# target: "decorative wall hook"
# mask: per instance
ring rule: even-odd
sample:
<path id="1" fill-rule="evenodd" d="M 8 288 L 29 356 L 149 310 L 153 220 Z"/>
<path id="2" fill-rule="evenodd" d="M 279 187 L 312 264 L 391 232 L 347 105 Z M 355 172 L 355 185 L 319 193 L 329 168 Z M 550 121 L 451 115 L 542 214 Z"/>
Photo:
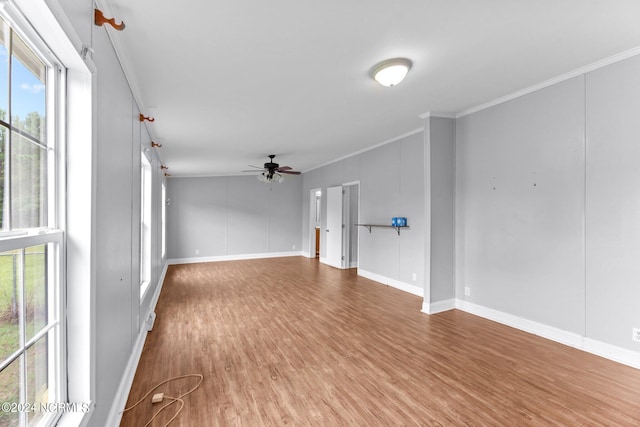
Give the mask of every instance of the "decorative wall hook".
<path id="1" fill-rule="evenodd" d="M 167 173 L 168 172 L 164 172 L 164 176 L 166 177 L 170 177 L 172 175 Z"/>
<path id="2" fill-rule="evenodd" d="M 162 144 L 154 143 L 156 142 L 151 141 L 151 146 L 152 148 L 156 147 L 161 148 L 162 146 Z"/>
<path id="3" fill-rule="evenodd" d="M 116 25 L 115 18 L 106 18 L 101 10 L 95 8 L 94 13 L 94 21 L 95 25 L 100 26 L 107 24 L 111 25 L 114 29 L 118 31 L 122 31 L 125 27 L 125 22 L 120 22 L 122 23 Z"/>
<path id="4" fill-rule="evenodd" d="M 155 119 L 150 117 L 144 116 L 144 115 L 140 113 L 139 116 L 139 121 L 142 122 L 146 120 L 146 121 L 153 122 L 155 121 Z"/>
<path id="5" fill-rule="evenodd" d="M 169 168 L 169 167 L 164 165 L 161 165 L 161 169 L 164 170 L 170 169 Z"/>

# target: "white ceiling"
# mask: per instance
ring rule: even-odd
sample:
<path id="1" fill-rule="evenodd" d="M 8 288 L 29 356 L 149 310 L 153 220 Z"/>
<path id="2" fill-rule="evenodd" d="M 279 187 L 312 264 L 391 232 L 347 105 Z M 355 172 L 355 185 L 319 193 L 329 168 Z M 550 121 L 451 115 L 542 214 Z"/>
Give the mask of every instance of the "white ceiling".
<path id="1" fill-rule="evenodd" d="M 104 8 L 126 24 L 125 31 L 113 34 L 143 114 L 156 118 L 149 128 L 155 142 L 163 144 L 160 153 L 172 176 L 237 175 L 250 164 L 262 165 L 270 154 L 277 154 L 276 162 L 304 171 L 406 134 L 422 127 L 421 113 L 455 114 L 640 46 L 640 2 L 636 0 L 328 0 L 253 0 L 176 2 L 167 0 L 102 0 Z M 382 87 L 369 78 L 368 72 L 377 61 L 398 56 L 410 58 L 414 66 L 403 83 L 391 88 Z"/>

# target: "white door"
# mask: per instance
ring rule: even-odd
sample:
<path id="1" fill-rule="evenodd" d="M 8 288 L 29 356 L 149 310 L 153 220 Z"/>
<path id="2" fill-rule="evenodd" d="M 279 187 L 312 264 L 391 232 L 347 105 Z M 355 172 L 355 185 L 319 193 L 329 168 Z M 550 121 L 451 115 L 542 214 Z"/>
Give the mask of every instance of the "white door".
<path id="1" fill-rule="evenodd" d="M 326 239 L 326 263 L 337 268 L 343 268 L 343 190 L 341 186 L 336 187 L 331 187 L 327 189 L 327 216 Z"/>

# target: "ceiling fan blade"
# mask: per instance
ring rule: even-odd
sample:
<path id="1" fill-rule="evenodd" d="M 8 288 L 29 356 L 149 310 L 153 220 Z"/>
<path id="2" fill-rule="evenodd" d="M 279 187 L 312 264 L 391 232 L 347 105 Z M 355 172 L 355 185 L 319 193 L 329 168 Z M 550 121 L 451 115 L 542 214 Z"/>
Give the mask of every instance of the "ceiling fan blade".
<path id="1" fill-rule="evenodd" d="M 281 166 L 283 167 L 279 167 L 276 169 L 280 172 L 285 171 L 293 169 L 292 168 L 288 166 Z"/>
<path id="2" fill-rule="evenodd" d="M 302 173 L 298 171 L 281 170 L 280 169 L 279 173 L 295 175 L 299 175 Z"/>
<path id="3" fill-rule="evenodd" d="M 264 169 L 264 167 L 262 167 L 251 165 L 247 165 L 250 167 L 260 169 Z"/>

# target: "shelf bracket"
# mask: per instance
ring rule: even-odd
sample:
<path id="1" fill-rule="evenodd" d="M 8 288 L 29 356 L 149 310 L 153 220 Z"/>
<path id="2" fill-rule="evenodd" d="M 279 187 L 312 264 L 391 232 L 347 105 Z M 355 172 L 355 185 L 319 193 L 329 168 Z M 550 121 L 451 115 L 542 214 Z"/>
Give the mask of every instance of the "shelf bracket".
<path id="1" fill-rule="evenodd" d="M 391 225 L 371 224 L 353 224 L 356 226 L 361 226 L 367 228 L 370 234 L 372 232 L 372 228 L 375 227 L 387 228 L 391 228 L 395 229 L 399 237 L 400 235 L 400 229 L 403 228 L 410 228 L 407 226 L 395 226 Z"/>

